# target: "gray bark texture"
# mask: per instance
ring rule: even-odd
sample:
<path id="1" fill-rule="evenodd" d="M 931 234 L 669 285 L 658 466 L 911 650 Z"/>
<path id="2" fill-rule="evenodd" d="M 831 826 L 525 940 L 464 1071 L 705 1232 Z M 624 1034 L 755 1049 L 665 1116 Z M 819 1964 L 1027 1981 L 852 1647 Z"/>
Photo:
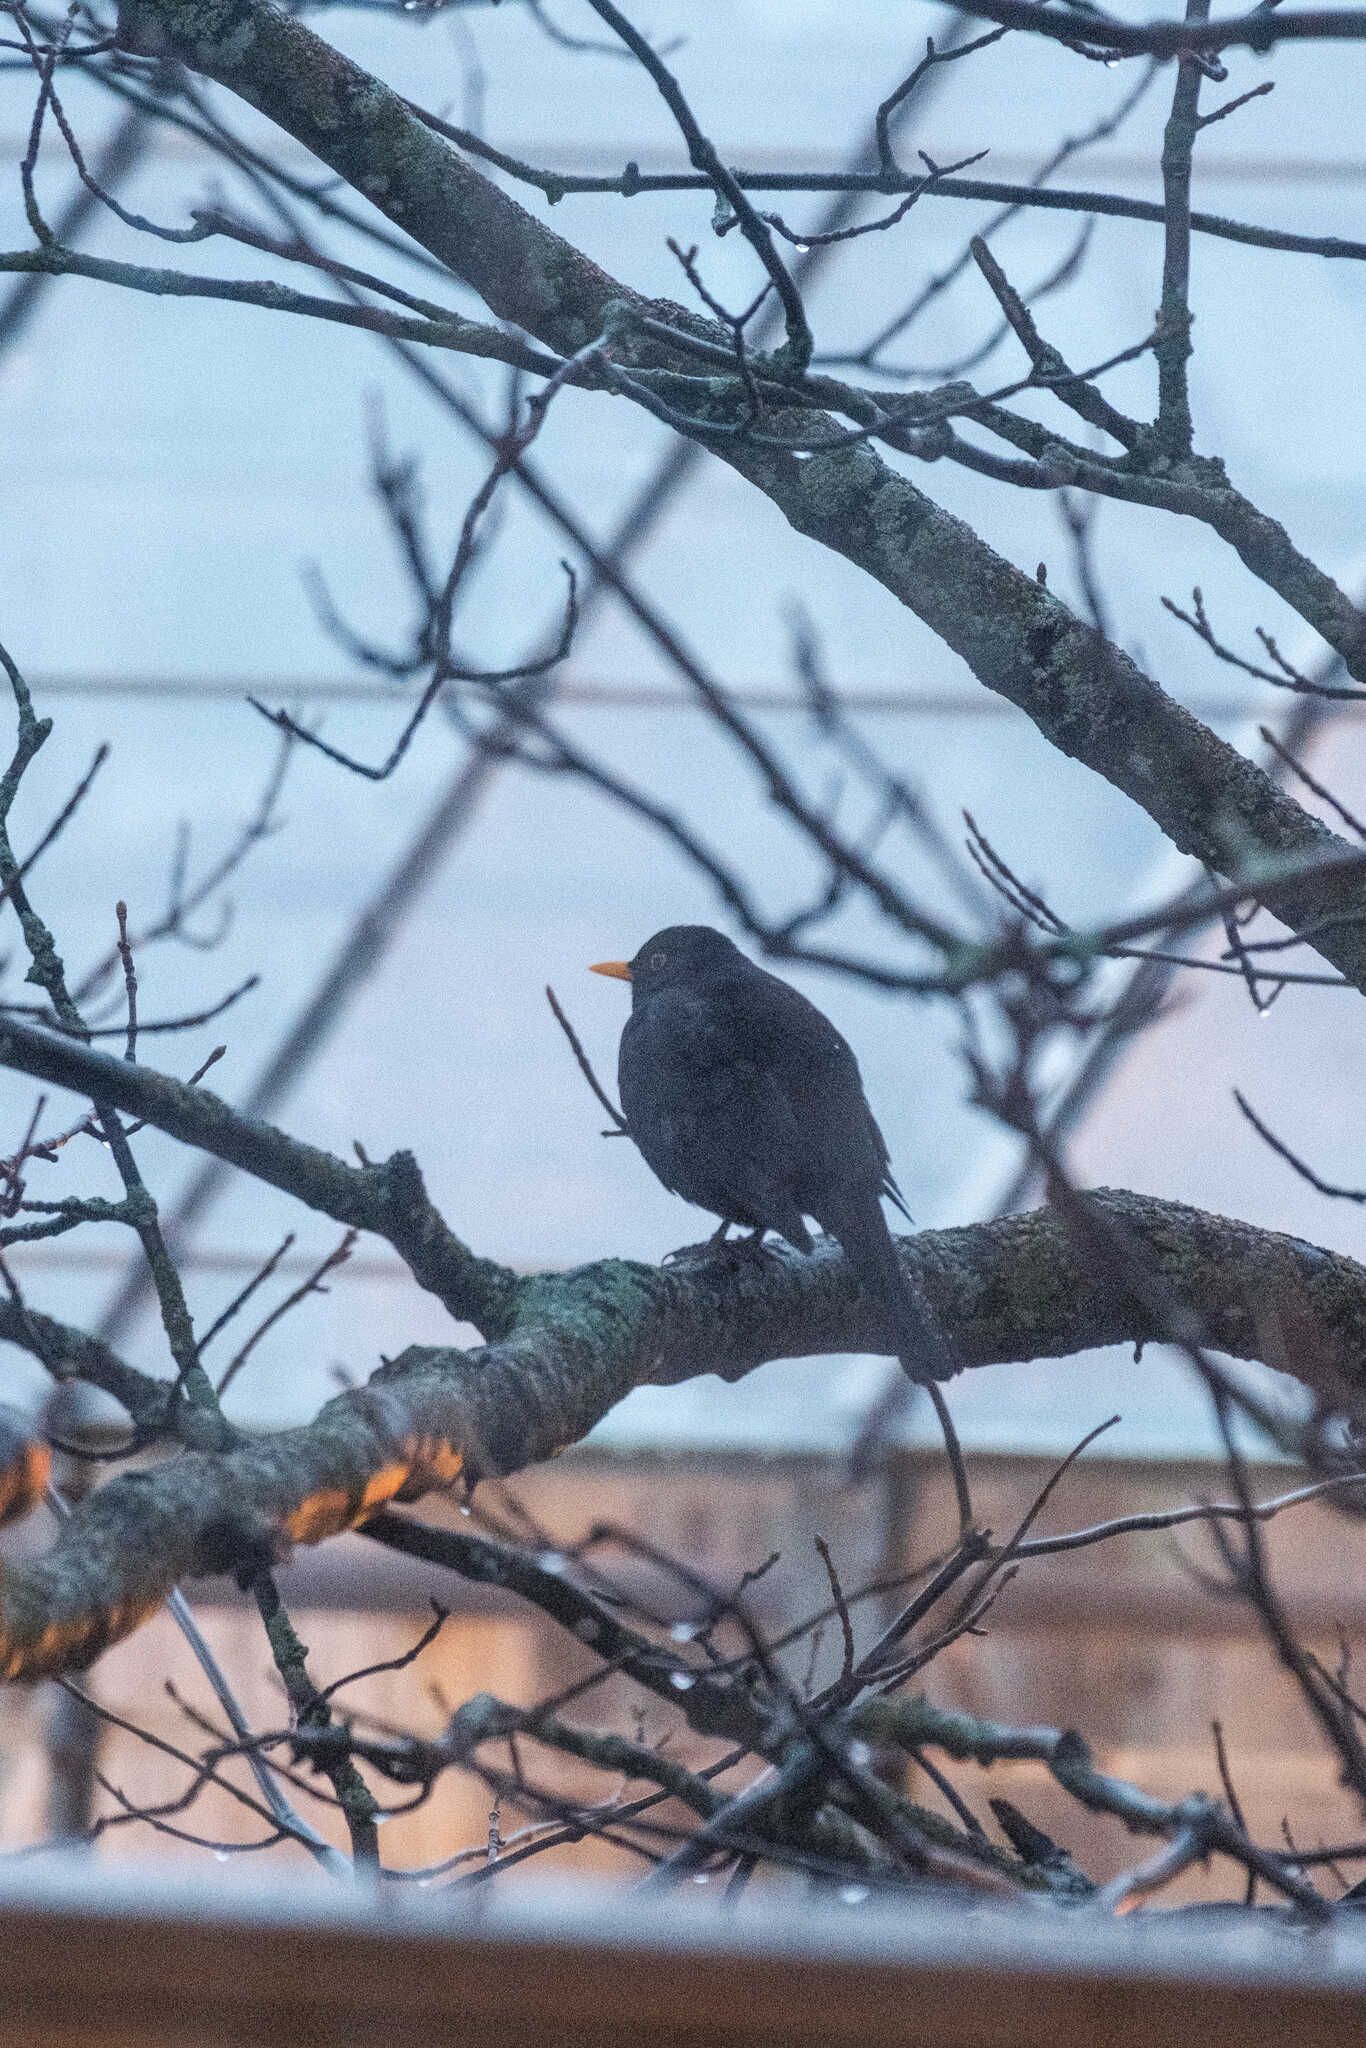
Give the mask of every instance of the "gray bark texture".
<path id="1" fill-rule="evenodd" d="M 78 1332 L 12 1304 L 0 1306 L 0 1336 L 36 1352 L 56 1378 L 85 1377 L 117 1394 L 137 1417 L 179 1429 L 189 1447 L 160 1465 L 115 1478 L 79 1502 L 45 1554 L 8 1563 L 0 1580 L 0 1676 L 32 1679 L 82 1665 L 137 1626 L 182 1579 L 231 1570 L 250 1576 L 291 1549 L 355 1527 L 390 1500 L 410 1500 L 483 1473 L 515 1471 L 577 1442 L 633 1388 L 714 1372 L 731 1381 L 774 1359 L 891 1348 L 889 1333 L 833 1243 L 822 1241 L 814 1255 L 721 1260 L 661 1268 L 608 1259 L 569 1273 L 520 1277 L 462 1250 L 426 1204 L 410 1160 L 359 1170 L 242 1118 L 214 1096 L 36 1027 L 10 1023 L 0 1038 L 0 1064 L 101 1098 L 296 1194 L 323 1211 L 380 1231 L 455 1315 L 480 1322 L 491 1341 L 471 1350 L 413 1345 L 361 1387 L 336 1396 L 309 1424 L 217 1449 L 195 1449 L 195 1408 Z M 1073 1354 L 1097 1345 L 1162 1339 L 1178 1320 L 1194 1324 L 1212 1349 L 1296 1371 L 1326 1406 L 1355 1399 L 1366 1381 L 1366 1268 L 1298 1240 L 1153 1198 L 1105 1191 L 1086 1198 L 1096 1231 L 1121 1240 L 1144 1272 L 1140 1296 L 1051 1210 L 912 1237 L 901 1244 L 963 1368 Z M 395 1228 L 394 1180 L 410 1195 Z"/>

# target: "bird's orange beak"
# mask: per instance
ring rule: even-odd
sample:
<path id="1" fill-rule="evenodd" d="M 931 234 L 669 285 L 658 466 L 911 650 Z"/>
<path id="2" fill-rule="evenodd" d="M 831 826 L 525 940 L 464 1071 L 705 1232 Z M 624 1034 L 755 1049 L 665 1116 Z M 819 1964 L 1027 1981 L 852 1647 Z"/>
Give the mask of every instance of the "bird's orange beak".
<path id="1" fill-rule="evenodd" d="M 622 961 L 606 961 L 593 964 L 589 970 L 597 974 L 629 982 L 633 979 L 630 963 Z"/>

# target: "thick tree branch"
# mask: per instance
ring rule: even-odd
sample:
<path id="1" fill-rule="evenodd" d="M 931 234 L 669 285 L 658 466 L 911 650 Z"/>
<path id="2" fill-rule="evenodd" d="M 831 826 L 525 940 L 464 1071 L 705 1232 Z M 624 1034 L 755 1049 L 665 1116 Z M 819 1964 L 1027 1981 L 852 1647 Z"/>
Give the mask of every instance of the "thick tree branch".
<path id="1" fill-rule="evenodd" d="M 388 1240 L 422 1286 L 439 1297 L 458 1320 L 468 1320 L 486 1334 L 499 1334 L 506 1324 L 514 1276 L 498 1263 L 477 1256 L 450 1230 L 428 1199 L 419 1169 L 410 1152 L 398 1152 L 382 1163 L 355 1167 L 270 1125 L 243 1117 L 212 1092 L 102 1052 L 78 1040 L 12 1016 L 0 1019 L 0 1065 L 101 1100 L 295 1197 L 320 1213 Z"/>
<path id="2" fill-rule="evenodd" d="M 1031 0 L 962 0 L 962 13 L 1061 40 L 1130 55 L 1176 56 L 1185 49 L 1209 54 L 1236 46 L 1263 52 L 1288 40 L 1366 41 L 1366 10 L 1351 7 L 1276 11 L 1262 4 L 1241 15 L 1201 24 L 1169 19 L 1132 24 L 1091 9 L 1058 10 Z"/>
<path id="3" fill-rule="evenodd" d="M 955 650 L 984 684 L 1018 704 L 1057 747 L 1088 764 L 1139 803 L 1178 847 L 1226 874 L 1249 852 L 1299 855 L 1336 847 L 1335 837 L 1256 767 L 1171 700 L 1132 660 L 879 459 L 865 444 L 807 457 L 729 440 L 719 452 L 769 496 L 795 528 L 843 554 L 885 585 Z M 233 90 L 309 149 L 478 292 L 490 309 L 564 355 L 574 354 L 610 328 L 619 342 L 643 318 L 663 316 L 675 328 L 708 332 L 677 307 L 641 299 L 527 212 L 415 116 L 400 97 L 265 0 L 141 0 L 129 23 L 144 46 L 172 45 L 195 68 Z M 1366 673 L 1366 625 L 1328 578 L 1298 555 L 1276 523 L 1255 512 L 1204 463 L 1190 485 L 1188 510 L 1209 522 L 1359 670 Z M 1277 912 L 1296 927 L 1360 904 L 1359 882 L 1322 880 Z M 1313 943 L 1355 984 L 1366 991 L 1366 926 L 1335 925 L 1319 931 Z M 733 395 L 716 398 L 718 425 L 736 413 Z M 664 345 L 641 335 L 645 356 Z"/>
<path id="4" fill-rule="evenodd" d="M 249 1575 L 296 1543 L 316 1542 L 359 1524 L 386 1502 L 449 1486 L 461 1472 L 514 1471 L 578 1441 L 631 1389 L 715 1372 L 732 1381 L 773 1358 L 888 1348 L 888 1335 L 833 1244 L 822 1242 L 815 1255 L 659 1269 L 617 1261 L 516 1282 L 510 1330 L 499 1342 L 470 1351 L 412 1346 L 367 1385 L 332 1399 L 311 1423 L 219 1453 L 188 1451 L 154 1470 L 113 1480 L 77 1506 L 45 1556 L 11 1563 L 0 1580 L 0 1676 L 32 1678 L 81 1665 L 137 1626 L 181 1579 L 233 1569 Z M 1149 1197 L 1107 1191 L 1092 1197 L 1111 1226 L 1118 1224 L 1154 1279 L 1151 1296 L 1190 1305 L 1211 1348 L 1289 1368 L 1325 1398 L 1350 1398 L 1366 1388 L 1366 1267 L 1295 1239 Z M 1097 1273 L 1050 1210 L 908 1239 L 905 1245 L 957 1356 L 965 1366 L 1069 1355 L 1095 1345 L 1160 1338 L 1164 1318 Z"/>
<path id="5" fill-rule="evenodd" d="M 105 1392 L 120 1403 L 139 1427 L 153 1433 L 166 1427 L 173 1407 L 173 1384 L 143 1372 L 129 1364 L 98 1338 L 11 1298 L 0 1298 L 0 1341 L 11 1343 L 38 1359 L 58 1385 L 75 1380 Z"/>

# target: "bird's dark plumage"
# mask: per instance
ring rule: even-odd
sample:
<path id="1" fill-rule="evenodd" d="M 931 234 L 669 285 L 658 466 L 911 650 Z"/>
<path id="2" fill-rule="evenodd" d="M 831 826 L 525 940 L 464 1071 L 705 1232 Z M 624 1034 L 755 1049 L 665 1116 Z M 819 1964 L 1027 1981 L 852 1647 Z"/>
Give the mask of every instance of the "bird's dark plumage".
<path id="1" fill-rule="evenodd" d="M 866 1100 L 855 1054 L 822 1012 L 792 987 L 747 959 L 724 935 L 706 926 L 675 926 L 652 936 L 629 963 L 607 963 L 604 970 L 632 982 L 632 1009 L 619 1046 L 619 1090 L 630 1132 L 649 1165 L 666 1187 L 726 1221 L 778 1233 L 800 1252 L 813 1249 L 806 1216 L 838 1240 L 864 1288 L 886 1311 L 895 1348 L 905 1370 L 916 1380 L 945 1378 L 957 1369 L 926 1300 L 899 1263 L 880 1202 L 885 1194 L 905 1210 L 889 1169 L 887 1148 Z"/>

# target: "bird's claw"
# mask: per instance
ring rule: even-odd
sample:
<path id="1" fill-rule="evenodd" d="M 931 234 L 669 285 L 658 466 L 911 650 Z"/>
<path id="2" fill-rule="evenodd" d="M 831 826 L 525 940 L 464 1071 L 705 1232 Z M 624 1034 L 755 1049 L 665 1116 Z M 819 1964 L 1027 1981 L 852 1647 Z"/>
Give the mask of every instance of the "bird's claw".
<path id="1" fill-rule="evenodd" d="M 705 1241 L 680 1247 L 666 1255 L 661 1263 L 665 1266 L 729 1263 L 772 1256 L 772 1248 L 764 1243 L 764 1231 L 754 1231 L 733 1240 L 726 1235 L 728 1224 Z"/>
<path id="2" fill-rule="evenodd" d="M 660 1263 L 665 1267 L 702 1264 L 726 1255 L 731 1248 L 725 1241 L 714 1236 L 708 1240 L 682 1246 L 665 1254 Z"/>

